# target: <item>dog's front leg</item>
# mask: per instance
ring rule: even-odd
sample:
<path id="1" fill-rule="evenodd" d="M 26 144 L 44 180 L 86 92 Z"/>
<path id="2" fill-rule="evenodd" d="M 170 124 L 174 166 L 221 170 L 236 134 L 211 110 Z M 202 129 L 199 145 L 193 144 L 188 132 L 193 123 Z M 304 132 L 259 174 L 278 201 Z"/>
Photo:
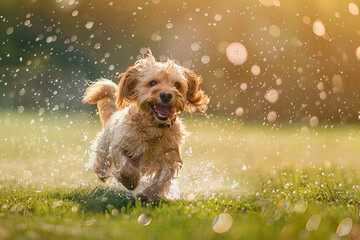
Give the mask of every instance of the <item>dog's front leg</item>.
<path id="1" fill-rule="evenodd" d="M 142 200 L 155 200 L 161 197 L 163 197 L 166 191 L 169 187 L 171 184 L 172 176 L 174 171 L 169 172 L 169 170 L 162 169 L 157 173 L 156 174 L 152 183 L 152 184 L 143 191 L 136 196 L 136 197 L 141 199 Z"/>
<path id="2" fill-rule="evenodd" d="M 154 200 L 165 196 L 171 184 L 171 180 L 174 179 L 178 171 L 181 167 L 182 162 L 180 158 L 178 150 L 169 150 L 165 155 L 163 161 L 162 167 L 158 170 L 153 179 L 152 184 L 148 187 L 141 193 L 138 194 L 137 197 L 143 200 Z"/>
<path id="3" fill-rule="evenodd" d="M 130 190 L 134 190 L 138 185 L 140 180 L 140 176 L 139 169 L 136 165 L 134 165 L 133 161 L 126 156 L 122 151 L 117 151 L 117 154 L 114 161 L 116 169 L 114 175 L 115 179 L 122 183 L 123 186 Z"/>

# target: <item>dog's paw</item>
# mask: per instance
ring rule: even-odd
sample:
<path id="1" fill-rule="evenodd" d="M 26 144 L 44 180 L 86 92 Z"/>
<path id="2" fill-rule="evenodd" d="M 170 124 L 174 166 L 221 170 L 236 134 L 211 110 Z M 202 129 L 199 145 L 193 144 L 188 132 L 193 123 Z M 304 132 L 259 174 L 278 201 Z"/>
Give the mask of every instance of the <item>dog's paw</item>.
<path id="1" fill-rule="evenodd" d="M 119 176 L 116 176 L 117 181 L 119 181 L 123 186 L 129 190 L 133 190 L 138 186 L 139 182 L 139 177 L 137 176 L 130 176 L 123 174 Z"/>
<path id="2" fill-rule="evenodd" d="M 142 192 L 137 194 L 136 197 L 138 200 L 147 201 L 154 201 L 159 200 L 164 197 L 159 193 L 151 191 L 146 190 Z"/>
<path id="3" fill-rule="evenodd" d="M 104 175 L 100 173 L 95 174 L 97 175 L 99 180 L 104 183 L 105 183 L 108 177 L 107 177 Z"/>
<path id="4" fill-rule="evenodd" d="M 140 193 L 136 195 L 136 199 L 138 200 L 145 201 L 150 200 L 148 195 L 145 193 Z"/>

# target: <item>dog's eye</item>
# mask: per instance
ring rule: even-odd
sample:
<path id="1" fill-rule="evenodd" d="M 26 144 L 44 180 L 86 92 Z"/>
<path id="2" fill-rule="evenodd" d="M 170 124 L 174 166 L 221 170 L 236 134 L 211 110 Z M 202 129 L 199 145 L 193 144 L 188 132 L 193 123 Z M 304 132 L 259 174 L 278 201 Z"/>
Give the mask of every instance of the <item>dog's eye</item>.
<path id="1" fill-rule="evenodd" d="M 175 88 L 180 89 L 181 86 L 179 82 L 177 82 L 174 84 Z"/>
<path id="2" fill-rule="evenodd" d="M 150 86 L 154 86 L 157 85 L 157 82 L 154 80 L 149 83 Z"/>

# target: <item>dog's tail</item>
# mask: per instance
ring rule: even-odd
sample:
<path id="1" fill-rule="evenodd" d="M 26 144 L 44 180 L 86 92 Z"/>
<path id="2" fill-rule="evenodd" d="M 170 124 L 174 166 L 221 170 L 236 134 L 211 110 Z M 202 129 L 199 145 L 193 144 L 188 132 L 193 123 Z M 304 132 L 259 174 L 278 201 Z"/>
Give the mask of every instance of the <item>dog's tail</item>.
<path id="1" fill-rule="evenodd" d="M 106 79 L 101 79 L 96 82 L 87 88 L 82 101 L 92 104 L 97 104 L 98 109 L 103 128 L 106 123 L 113 113 L 117 110 L 116 103 L 116 99 L 117 85 L 111 81 Z"/>

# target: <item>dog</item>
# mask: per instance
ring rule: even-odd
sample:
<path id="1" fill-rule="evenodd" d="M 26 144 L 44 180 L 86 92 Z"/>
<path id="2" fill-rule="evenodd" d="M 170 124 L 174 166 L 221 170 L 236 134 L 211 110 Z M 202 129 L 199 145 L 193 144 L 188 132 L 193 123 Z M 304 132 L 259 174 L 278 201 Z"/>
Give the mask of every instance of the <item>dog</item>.
<path id="1" fill-rule="evenodd" d="M 180 149 L 186 135 L 187 135 L 181 117 L 185 111 L 192 113 L 196 111 L 205 112 L 210 99 L 200 87 L 202 80 L 201 76 L 197 75 L 193 71 L 178 64 L 175 60 L 169 59 L 165 62 L 157 62 L 149 49 L 147 54 L 138 60 L 122 74 L 119 76 L 120 80 L 118 85 L 109 80 L 101 79 L 89 86 L 84 94 L 83 101 L 92 104 L 97 104 L 98 111 L 102 124 L 102 130 L 98 135 L 96 141 L 97 146 L 93 169 L 101 181 L 105 182 L 109 177 L 113 177 L 129 190 L 135 190 L 141 183 L 142 177 L 148 177 L 151 184 L 135 196 L 139 199 L 154 200 L 167 196 L 172 181 L 177 175 L 182 165 L 182 161 L 180 157 Z"/>

